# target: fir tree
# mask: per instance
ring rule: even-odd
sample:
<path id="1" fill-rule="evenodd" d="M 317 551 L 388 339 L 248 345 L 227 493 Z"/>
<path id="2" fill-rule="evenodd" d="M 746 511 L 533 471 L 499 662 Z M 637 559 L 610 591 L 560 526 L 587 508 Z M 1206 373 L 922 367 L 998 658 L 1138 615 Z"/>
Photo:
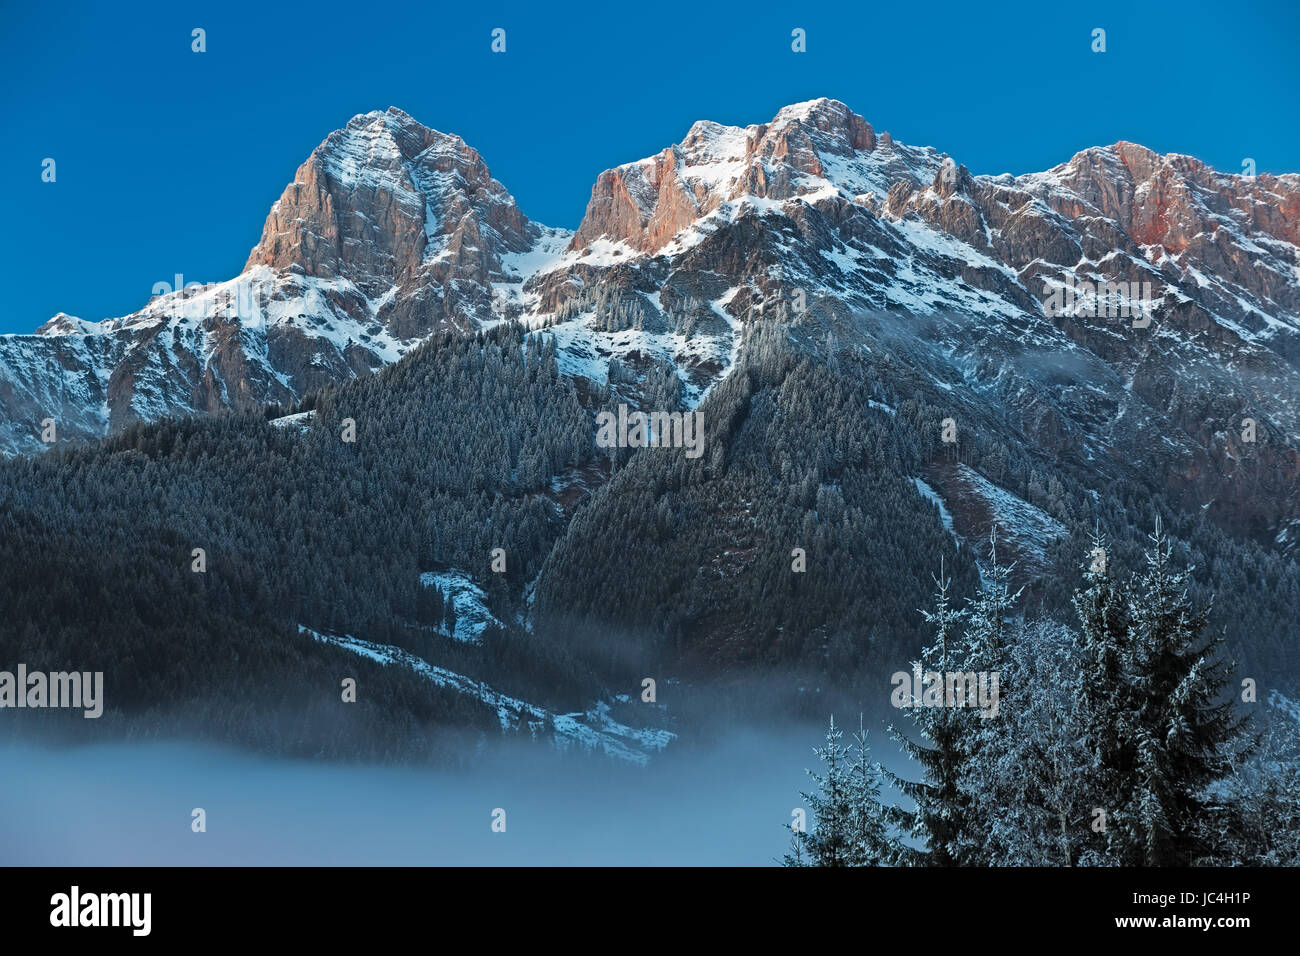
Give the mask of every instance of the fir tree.
<path id="1" fill-rule="evenodd" d="M 886 777 L 916 804 L 912 809 L 891 808 L 891 820 L 905 834 L 923 842 L 925 850 L 906 847 L 899 851 L 899 863 L 916 866 L 953 866 L 962 864 L 968 799 L 959 786 L 973 714 L 965 709 L 945 706 L 910 707 L 907 712 L 924 743 L 918 743 L 891 726 L 889 731 L 902 750 L 921 766 L 923 780 L 913 782 L 888 771 Z M 941 675 L 955 667 L 958 657 L 956 628 L 965 613 L 951 608 L 948 595 L 949 582 L 940 572 L 937 584 L 935 611 L 922 611 L 924 619 L 935 628 L 935 643 L 922 653 L 922 671 L 936 671 Z"/>
<path id="2" fill-rule="evenodd" d="M 883 772 L 880 766 L 871 759 L 867 733 L 860 714 L 859 731 L 852 736 L 857 753 L 850 771 L 849 783 L 853 839 L 859 849 L 859 865 L 880 865 L 894 862 L 900 856 L 900 848 L 890 834 L 887 811 L 879 799 Z"/>
<path id="3" fill-rule="evenodd" d="M 1002 663 L 999 717 L 981 721 L 976 729 L 978 758 L 970 762 L 961 784 L 969 796 L 971 825 L 966 829 L 971 845 L 964 859 L 984 865 L 1069 866 L 1080 860 L 1082 828 L 1087 824 L 1090 766 L 1082 744 L 1080 717 L 1068 677 L 1078 670 L 1076 640 L 1070 629 L 1049 620 L 1020 625 Z"/>
<path id="4" fill-rule="evenodd" d="M 1073 602 L 1079 624 L 1077 635 L 1079 665 L 1074 684 L 1075 702 L 1081 725 L 1081 741 L 1091 773 L 1087 790 L 1093 808 L 1105 811 L 1108 829 L 1091 837 L 1087 862 L 1100 862 L 1104 857 L 1116 858 L 1123 841 L 1125 792 L 1123 782 L 1131 778 L 1136 759 L 1136 741 L 1133 717 L 1137 707 L 1131 682 L 1132 650 L 1129 629 L 1129 600 L 1124 588 L 1115 581 L 1110 566 L 1107 540 L 1098 528 L 1091 536 L 1091 548 L 1084 567 L 1084 589 L 1076 590 Z"/>
<path id="5" fill-rule="evenodd" d="M 1217 791 L 1200 826 L 1203 842 L 1216 848 L 1208 862 L 1212 865 L 1300 866 L 1300 733 L 1290 701 L 1280 700 L 1281 717 L 1272 719 L 1263 732 L 1233 753 L 1234 771 Z"/>
<path id="6" fill-rule="evenodd" d="M 983 580 L 977 597 L 967 607 L 966 654 L 965 669 L 990 671 L 997 670 L 1001 664 L 1008 641 L 1008 617 L 1021 591 L 1011 592 L 1010 577 L 1015 565 L 1000 565 L 998 561 L 996 526 L 990 530 L 989 569 Z"/>
<path id="7" fill-rule="evenodd" d="M 787 825 L 792 832 L 791 851 L 782 859 L 785 866 L 867 866 L 891 863 L 899 856 L 899 849 L 889 832 L 886 810 L 880 802 L 881 767 L 871 760 L 866 730 L 861 718 L 858 732 L 852 736 L 853 745 L 841 746 L 842 731 L 837 728 L 832 715 L 825 745 L 813 751 L 826 768 L 824 774 L 808 771 L 818 785 L 813 793 L 800 793 L 811 809 L 814 823 L 813 828 L 806 832 Z"/>
<path id="8" fill-rule="evenodd" d="M 841 744 L 842 731 L 836 726 L 832 715 L 825 738 L 825 745 L 814 749 L 814 754 L 824 766 L 824 773 L 807 770 L 817 785 L 812 792 L 800 792 L 810 811 L 811 825 L 807 830 L 798 830 L 791 824 L 786 825 L 792 832 L 792 852 L 782 860 L 786 866 L 810 866 L 839 867 L 861 865 L 864 861 L 862 847 L 857 835 L 861 819 L 853 803 L 855 793 L 854 766 L 850 761 L 850 749 Z"/>
<path id="9" fill-rule="evenodd" d="M 1014 566 L 999 564 L 997 552 L 997 529 L 993 525 L 989 538 L 989 564 L 987 573 L 983 575 L 979 592 L 966 608 L 965 653 L 959 669 L 978 672 L 1001 673 L 1008 648 L 1010 634 L 1009 615 L 1020 592 L 1011 593 L 1010 576 Z M 983 750 L 989 744 L 999 742 L 1000 727 L 990 727 L 991 720 L 983 719 L 972 721 L 963 717 L 965 733 L 960 744 L 967 775 L 996 758 L 995 754 L 984 754 Z M 993 862 L 987 832 L 991 820 L 986 811 L 968 816 L 971 826 L 962 846 L 960 855 L 966 865 L 988 865 Z M 968 792 L 967 799 L 974 799 Z"/>
<path id="10" fill-rule="evenodd" d="M 1210 608 L 1194 609 L 1188 594 L 1189 570 L 1175 571 L 1171 566 L 1172 545 L 1157 521 L 1145 573 L 1137 583 L 1130 613 L 1134 698 L 1138 705 L 1133 721 L 1138 754 L 1129 785 L 1121 862 L 1152 866 L 1192 865 L 1211 852 L 1196 827 L 1205 812 L 1207 788 L 1227 774 L 1226 748 L 1240 729 L 1223 694 L 1227 683 L 1227 664 L 1221 657 L 1222 636 L 1204 634 Z"/>

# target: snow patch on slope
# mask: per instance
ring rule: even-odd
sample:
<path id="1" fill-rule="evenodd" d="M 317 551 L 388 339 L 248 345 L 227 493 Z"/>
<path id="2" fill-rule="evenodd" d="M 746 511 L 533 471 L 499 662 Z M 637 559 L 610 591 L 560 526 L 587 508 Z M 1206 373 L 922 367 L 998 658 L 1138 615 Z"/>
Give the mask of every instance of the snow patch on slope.
<path id="1" fill-rule="evenodd" d="M 374 661 L 382 665 L 408 668 L 438 686 L 474 697 L 495 710 L 503 731 L 515 729 L 525 722 L 533 735 L 550 733 L 552 741 L 560 749 L 576 747 L 589 751 L 599 751 L 610 757 L 644 765 L 654 753 L 661 751 L 676 737 L 670 731 L 648 728 L 636 728 L 622 724 L 610 717 L 608 704 L 600 701 L 583 713 L 559 714 L 496 691 L 487 684 L 436 666 L 400 648 L 363 640 L 349 635 L 338 636 L 324 633 L 299 625 L 299 632 L 319 642 L 338 647 Z"/>
<path id="2" fill-rule="evenodd" d="M 446 636 L 462 642 L 476 644 L 481 643 L 483 634 L 489 627 L 503 627 L 502 623 L 486 607 L 486 593 L 465 573 L 454 569 L 446 572 L 425 572 L 420 575 L 421 584 L 425 587 L 435 586 L 442 592 L 444 599 L 452 601 L 456 618 L 453 632 Z"/>
<path id="3" fill-rule="evenodd" d="M 937 506 L 943 527 L 953 538 L 959 549 L 961 545 L 961 540 L 954 530 L 952 515 L 948 510 L 944 499 L 928 484 L 918 477 L 913 477 L 912 480 L 919 493 L 927 500 Z"/>

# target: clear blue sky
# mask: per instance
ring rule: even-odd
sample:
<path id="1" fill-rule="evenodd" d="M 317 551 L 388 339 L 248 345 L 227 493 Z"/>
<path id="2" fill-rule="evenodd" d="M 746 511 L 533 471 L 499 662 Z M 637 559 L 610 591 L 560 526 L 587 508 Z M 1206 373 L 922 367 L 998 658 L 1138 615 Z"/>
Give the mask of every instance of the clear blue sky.
<path id="1" fill-rule="evenodd" d="M 187 281 L 216 281 L 236 275 L 257 238 L 268 209 L 314 146 L 356 113 L 398 105 L 429 126 L 459 134 L 479 150 L 531 219 L 575 228 L 600 170 L 661 150 L 702 118 L 743 125 L 768 120 L 782 105 L 823 95 L 838 98 L 901 141 L 941 148 L 979 174 L 1047 169 L 1086 146 L 1126 139 L 1193 155 L 1230 172 L 1251 156 L 1261 172 L 1300 171 L 1300 17 L 1293 0 L 1070 3 L 734 3 L 664 0 L 610 4 L 486 3 L 299 3 L 290 11 L 272 3 L 42 4 L 4 0 L 0 38 L 0 178 L 4 228 L 0 235 L 0 332 L 29 332 L 60 310 L 93 320 L 129 313 L 146 303 L 153 285 L 181 272 Z M 492 28 L 507 29 L 507 53 L 490 52 Z M 207 29 L 207 53 L 190 52 L 193 27 Z M 57 182 L 41 183 L 41 162 L 49 156 L 57 161 Z M 807 54 L 790 52 L 794 27 L 807 30 Z M 1094 27 L 1107 29 L 1107 53 L 1089 50 Z"/>

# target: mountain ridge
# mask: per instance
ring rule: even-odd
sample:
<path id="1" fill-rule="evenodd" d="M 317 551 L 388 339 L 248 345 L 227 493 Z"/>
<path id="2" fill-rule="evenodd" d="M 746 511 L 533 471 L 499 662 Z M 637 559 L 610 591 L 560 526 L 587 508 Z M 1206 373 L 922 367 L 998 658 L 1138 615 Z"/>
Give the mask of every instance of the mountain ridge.
<path id="1" fill-rule="evenodd" d="M 691 408 L 735 366 L 754 322 L 776 317 L 807 352 L 835 361 L 835 351 L 888 348 L 912 366 L 910 388 L 951 395 L 954 408 L 996 400 L 1010 407 L 1015 438 L 1095 462 L 1100 473 L 1169 471 L 1166 490 L 1183 503 L 1222 507 L 1250 455 L 1263 491 L 1250 506 L 1229 505 L 1228 522 L 1259 536 L 1292 535 L 1300 453 L 1300 175 L 1225 175 L 1188 156 L 1157 153 L 1129 142 L 1085 149 L 1044 173 L 975 175 L 937 149 L 901 144 L 838 101 L 822 98 L 783 107 L 772 120 L 742 128 L 697 120 L 678 144 L 600 174 L 579 227 L 572 232 L 534 224 L 464 139 L 423 126 L 397 107 L 357 115 L 317 145 L 273 206 L 240 277 L 161 295 L 134 314 L 93 324 L 60 312 L 32 336 L 0 337 L 0 452 L 41 451 L 41 421 L 54 418 L 61 442 L 93 439 L 141 419 L 292 403 L 327 384 L 366 374 L 392 362 L 436 331 L 470 332 L 513 319 L 557 339 L 562 371 L 599 385 L 620 374 L 628 399 L 645 400 L 647 375 Z M 1154 290 L 1149 302 L 1120 301 L 1155 317 L 1149 335 L 1095 315 L 1048 315 L 1049 291 L 1078 284 Z M 1251 449 L 1235 437 L 1247 418 L 1266 436 Z"/>

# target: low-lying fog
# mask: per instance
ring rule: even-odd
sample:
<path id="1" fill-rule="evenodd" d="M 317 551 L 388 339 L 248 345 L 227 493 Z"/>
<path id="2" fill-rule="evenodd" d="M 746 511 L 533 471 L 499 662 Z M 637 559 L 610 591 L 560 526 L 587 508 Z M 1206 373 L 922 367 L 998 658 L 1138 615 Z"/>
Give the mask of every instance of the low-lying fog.
<path id="1" fill-rule="evenodd" d="M 738 733 L 708 748 L 670 748 L 645 767 L 559 754 L 547 744 L 498 743 L 485 751 L 472 769 L 454 771 L 288 761 L 189 743 L 123 743 L 74 748 L 5 744 L 0 752 L 0 864 L 11 865 L 772 865 L 788 848 L 791 810 L 798 806 L 824 728 L 803 724 L 779 733 Z M 872 730 L 874 756 L 896 766 L 899 758 L 883 733 Z M 192 809 L 206 810 L 206 833 L 191 832 Z M 506 832 L 493 833 L 491 827 L 494 809 L 506 810 Z"/>

